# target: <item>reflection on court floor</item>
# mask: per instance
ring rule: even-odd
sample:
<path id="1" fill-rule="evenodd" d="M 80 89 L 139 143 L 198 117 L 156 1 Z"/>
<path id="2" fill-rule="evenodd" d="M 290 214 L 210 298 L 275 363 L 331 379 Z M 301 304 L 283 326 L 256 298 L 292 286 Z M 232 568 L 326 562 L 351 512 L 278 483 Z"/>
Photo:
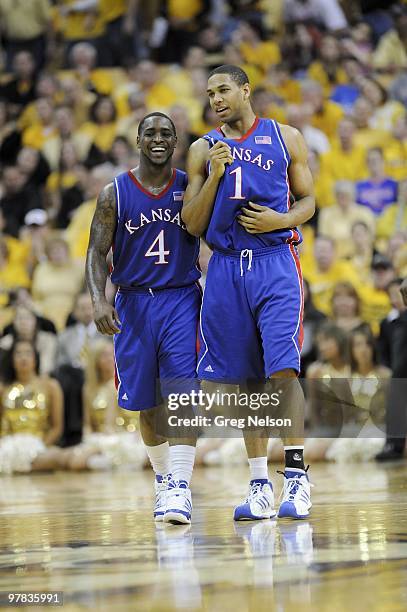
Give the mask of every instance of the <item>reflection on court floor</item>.
<path id="1" fill-rule="evenodd" d="M 192 484 L 194 509 L 192 526 L 155 525 L 151 517 L 152 497 L 151 474 L 124 472 L 113 474 L 50 474 L 0 478 L 0 591 L 64 591 L 65 610 L 95 609 L 100 610 L 174 611 L 179 610 L 289 611 L 342 610 L 401 611 L 407 608 L 407 465 L 346 465 L 342 467 L 320 464 L 310 470 L 311 479 L 314 483 L 312 515 L 308 521 L 271 520 L 259 522 L 236 523 L 232 521 L 233 504 L 239 501 L 246 487 L 248 473 L 242 468 L 196 470 Z M 277 497 L 281 486 L 281 477 L 275 473 L 274 481 Z"/>

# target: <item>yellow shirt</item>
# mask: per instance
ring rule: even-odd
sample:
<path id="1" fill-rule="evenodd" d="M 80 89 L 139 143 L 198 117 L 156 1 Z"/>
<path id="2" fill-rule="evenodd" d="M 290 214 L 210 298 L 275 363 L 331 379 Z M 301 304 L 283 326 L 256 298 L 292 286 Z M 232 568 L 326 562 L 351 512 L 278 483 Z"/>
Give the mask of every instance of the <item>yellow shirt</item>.
<path id="1" fill-rule="evenodd" d="M 326 100 L 323 105 L 322 111 L 313 115 L 311 122 L 313 126 L 323 131 L 328 137 L 330 139 L 336 136 L 338 125 L 344 114 L 342 107 L 334 102 Z"/>
<path id="2" fill-rule="evenodd" d="M 320 209 L 328 207 L 334 204 L 335 198 L 334 200 L 333 186 L 331 177 L 327 173 L 319 172 L 318 176 L 313 176 L 314 184 L 314 190 L 315 194 L 316 206 Z"/>
<path id="3" fill-rule="evenodd" d="M 49 139 L 54 138 L 57 134 L 57 129 L 53 126 L 45 126 L 36 124 L 32 126 L 25 129 L 22 136 L 22 140 L 23 146 L 30 147 L 36 149 L 41 150 L 45 144 Z"/>
<path id="4" fill-rule="evenodd" d="M 354 142 L 355 146 L 361 147 L 366 150 L 373 147 L 383 147 L 384 151 L 387 146 L 388 141 L 390 140 L 391 136 L 389 132 L 379 129 L 367 128 L 363 128 L 356 131 L 354 137 Z"/>
<path id="5" fill-rule="evenodd" d="M 127 5 L 127 0 L 99 0 L 99 10 L 104 21 L 108 23 L 115 20 L 126 13 Z"/>
<path id="6" fill-rule="evenodd" d="M 339 180 L 359 181 L 367 176 L 367 169 L 365 159 L 365 152 L 362 148 L 354 146 L 351 151 L 343 151 L 340 146 L 334 145 L 331 150 L 321 156 L 321 175 L 324 174 L 331 180 L 332 184 Z"/>
<path id="7" fill-rule="evenodd" d="M 61 189 L 68 189 L 74 186 L 77 182 L 77 178 L 74 172 L 62 172 L 53 171 L 48 177 L 46 183 L 46 190 L 49 192 L 55 192 Z"/>
<path id="8" fill-rule="evenodd" d="M 276 95 L 284 100 L 288 103 L 292 104 L 296 104 L 301 102 L 301 87 L 299 82 L 293 79 L 287 79 L 285 83 L 279 85 L 272 89 Z"/>
<path id="9" fill-rule="evenodd" d="M 100 125 L 92 122 L 88 122 L 81 128 L 81 132 L 86 135 L 90 137 L 92 141 L 100 150 L 104 152 L 108 152 L 111 148 L 117 132 L 117 126 L 116 122 Z"/>
<path id="10" fill-rule="evenodd" d="M 149 113 L 159 109 L 166 109 L 177 102 L 177 94 L 169 87 L 163 83 L 159 82 L 152 86 L 149 90 L 145 92 L 145 102 Z M 118 90 L 115 96 L 115 102 L 119 118 L 126 116 L 130 113 L 130 109 L 128 101 L 129 94 L 133 91 L 137 91 L 137 86 L 133 83 L 127 83 Z"/>
<path id="11" fill-rule="evenodd" d="M 373 54 L 373 67 L 379 69 L 384 69 L 390 67 L 404 68 L 407 67 L 407 53 L 400 38 L 395 30 L 390 30 L 381 37 L 377 47 Z"/>
<path id="12" fill-rule="evenodd" d="M 51 4 L 49 0 L 0 0 L 0 21 L 4 30 L 5 35 L 11 39 L 25 40 L 35 38 L 45 33 L 48 22 L 51 16 Z"/>
<path id="13" fill-rule="evenodd" d="M 70 247 L 72 257 L 84 259 L 86 255 L 89 239 L 91 222 L 96 208 L 96 198 L 82 203 L 75 211 L 68 227 L 65 233 L 65 237 Z"/>
<path id="14" fill-rule="evenodd" d="M 181 20 L 190 20 L 194 18 L 197 14 L 201 12 L 203 5 L 201 0 L 168 0 L 166 4 L 169 17 Z"/>
<path id="15" fill-rule="evenodd" d="M 384 150 L 385 164 L 385 168 L 386 174 L 399 181 L 407 179 L 407 140 L 400 141 L 393 138 L 388 141 Z"/>
<path id="16" fill-rule="evenodd" d="M 29 278 L 24 266 L 16 262 L 14 263 L 9 260 L 6 264 L 0 271 L 0 306 L 5 306 L 8 301 L 8 294 L 10 291 L 19 287 L 25 287 L 29 288 L 31 284 L 30 278 Z"/>
<path id="17" fill-rule="evenodd" d="M 336 261 L 327 272 L 319 271 L 314 262 L 314 266 L 304 266 L 303 271 L 304 278 L 310 283 L 311 294 L 316 308 L 331 317 L 332 313 L 331 304 L 333 289 L 336 284 L 343 281 L 351 282 L 353 286 L 357 289 L 359 283 L 359 279 L 358 275 L 350 263 L 343 261 Z"/>
<path id="18" fill-rule="evenodd" d="M 281 61 L 281 55 L 279 47 L 275 42 L 271 41 L 261 42 L 256 46 L 253 46 L 245 42 L 241 43 L 239 48 L 243 58 L 249 64 L 253 64 L 260 67 L 264 72 L 271 66 L 277 64 Z"/>
<path id="19" fill-rule="evenodd" d="M 61 32 L 64 39 L 70 41 L 92 39 L 101 36 L 104 32 L 104 21 L 102 15 L 98 10 L 92 11 L 72 11 L 63 17 L 58 11 L 56 6 L 54 12 L 55 16 L 54 22 L 56 29 Z M 74 4 L 77 0 L 58 0 L 58 6 L 68 6 Z"/>
<path id="20" fill-rule="evenodd" d="M 373 213 L 366 207 L 355 204 L 345 211 L 336 205 L 321 210 L 318 220 L 318 232 L 326 236 L 330 236 L 335 239 L 337 256 L 340 258 L 346 258 L 352 255 L 354 249 L 352 235 L 352 227 L 355 222 L 361 221 L 367 224 L 374 236 L 375 232 L 375 219 Z"/>
<path id="21" fill-rule="evenodd" d="M 314 61 L 310 66 L 308 70 L 308 78 L 317 82 L 320 83 L 324 90 L 325 95 L 329 95 L 331 91 L 332 86 L 347 83 L 348 81 L 346 73 L 342 67 L 338 67 L 335 74 L 335 81 L 332 83 L 329 79 L 324 67 L 322 63 L 318 61 Z"/>
<path id="22" fill-rule="evenodd" d="M 391 309 L 391 305 L 389 297 L 386 291 L 379 290 L 368 284 L 359 284 L 356 288 L 361 300 L 361 318 L 371 326 L 374 334 L 377 335 L 379 330 L 380 321 L 385 318 Z"/>

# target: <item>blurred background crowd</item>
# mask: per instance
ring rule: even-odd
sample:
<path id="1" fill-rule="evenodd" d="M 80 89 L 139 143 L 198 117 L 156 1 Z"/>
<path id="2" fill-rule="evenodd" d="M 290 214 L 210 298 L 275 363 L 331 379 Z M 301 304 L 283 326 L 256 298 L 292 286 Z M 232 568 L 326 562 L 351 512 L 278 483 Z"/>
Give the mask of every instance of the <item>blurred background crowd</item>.
<path id="1" fill-rule="evenodd" d="M 84 265 L 90 225 L 99 191 L 117 174 L 137 165 L 137 124 L 146 113 L 157 110 L 170 114 L 179 135 L 173 164 L 184 170 L 189 144 L 218 124 L 205 95 L 209 69 L 224 63 L 238 64 L 248 73 L 255 113 L 298 127 L 306 140 L 316 193 L 317 215 L 301 229 L 305 240 L 300 248 L 305 286 L 303 374 L 309 378 L 350 376 L 388 379 L 394 366 L 397 328 L 406 316 L 398 288 L 407 271 L 407 2 L 384 0 L 149 0 L 0 0 L 0 341 L 2 389 L 2 435 L 35 432 L 41 427 L 54 427 L 52 436 L 40 435 L 49 451 L 60 440 L 59 446 L 69 448 L 81 441 L 83 432 L 135 432 L 138 423 L 114 407 L 114 363 L 111 345 L 99 336 L 92 321 L 92 306 L 84 284 Z M 57 381 L 58 390 L 29 387 L 29 368 Z M 201 265 L 204 277 L 211 251 L 202 243 Z M 40 421 L 41 409 L 49 415 Z"/>

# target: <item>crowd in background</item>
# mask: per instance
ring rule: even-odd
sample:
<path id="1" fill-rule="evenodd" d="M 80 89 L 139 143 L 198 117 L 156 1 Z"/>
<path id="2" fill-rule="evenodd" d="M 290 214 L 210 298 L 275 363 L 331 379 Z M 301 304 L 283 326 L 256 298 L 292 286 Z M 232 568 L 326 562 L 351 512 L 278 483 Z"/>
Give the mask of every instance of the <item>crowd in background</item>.
<path id="1" fill-rule="evenodd" d="M 90 225 L 99 191 L 117 174 L 137 165 L 136 131 L 142 116 L 156 109 L 170 114 L 179 135 L 173 163 L 183 170 L 190 143 L 218 124 L 209 106 L 206 91 L 208 70 L 224 63 L 238 64 L 246 71 L 251 82 L 253 107 L 258 115 L 292 125 L 302 132 L 309 149 L 309 162 L 315 185 L 317 212 L 313 219 L 301 228 L 304 239 L 300 249 L 305 287 L 303 373 L 307 377 L 374 376 L 386 380 L 392 370 L 392 336 L 404 311 L 398 288 L 407 271 L 407 3 L 402 1 L 356 0 L 152 0 L 148 3 L 131 0 L 0 0 L 0 355 L 7 360 L 18 339 L 34 345 L 41 375 L 52 375 L 62 388 L 65 410 L 60 432 L 63 447 L 80 442 L 85 414 L 88 428 L 93 421 L 83 399 L 89 381 L 86 372 L 100 338 L 92 321 L 92 305 L 84 284 L 84 266 Z M 108 428 L 132 430 L 137 426 L 118 411 Z M 211 251 L 202 244 L 201 264 L 204 276 Z M 15 381 L 6 378 L 3 370 L 3 389 Z M 109 383 L 113 384 L 113 359 Z"/>

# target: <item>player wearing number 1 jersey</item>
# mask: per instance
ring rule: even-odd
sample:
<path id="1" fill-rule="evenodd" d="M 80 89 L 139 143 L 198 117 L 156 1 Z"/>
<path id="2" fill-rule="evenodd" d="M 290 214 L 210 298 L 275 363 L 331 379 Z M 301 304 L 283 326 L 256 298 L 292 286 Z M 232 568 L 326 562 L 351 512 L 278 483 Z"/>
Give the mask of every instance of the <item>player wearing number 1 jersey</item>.
<path id="1" fill-rule="evenodd" d="M 303 137 L 293 127 L 280 125 L 274 120 L 257 118 L 250 104 L 250 87 L 246 73 L 236 66 L 226 65 L 213 70 L 208 79 L 208 99 L 221 125 L 191 145 L 187 168 L 189 179 L 182 215 L 189 231 L 196 236 L 203 235 L 214 251 L 208 270 L 201 317 L 201 350 L 198 361 L 198 379 L 225 383 L 242 383 L 248 380 L 279 379 L 277 389 L 284 389 L 282 400 L 290 409 L 295 408 L 300 416 L 303 409 L 303 396 L 297 376 L 300 368 L 303 301 L 301 270 L 296 245 L 302 240 L 297 226 L 312 217 L 315 209 L 312 179 L 307 162 L 307 152 Z M 250 520 L 268 518 L 275 515 L 273 491 L 267 472 L 267 439 L 256 437 L 246 430 L 245 439 L 251 473 L 248 499 L 235 509 L 234 520 Z M 311 506 L 309 484 L 303 461 L 303 439 L 292 433 L 291 438 L 285 437 L 286 464 L 283 500 L 279 510 L 279 517 L 305 518 Z M 297 201 L 290 207 L 290 192 Z"/>
<path id="2" fill-rule="evenodd" d="M 181 218 L 181 208 L 187 183 L 186 174 L 171 165 L 176 139 L 175 128 L 170 118 L 160 113 L 152 113 L 141 121 L 138 134 L 140 165 L 118 176 L 100 193 L 92 225 L 86 267 L 87 280 L 93 301 L 95 322 L 100 333 L 114 336 L 118 401 L 121 408 L 140 411 L 140 429 L 156 478 L 156 493 L 155 520 L 176 523 L 189 523 L 192 507 L 189 486 L 195 455 L 195 439 L 189 438 L 179 441 L 165 441 L 156 431 L 155 422 L 158 406 L 170 391 L 187 392 L 193 388 L 196 377 L 196 339 L 201 293 L 197 283 L 200 273 L 196 265 L 199 252 L 199 239 L 189 234 Z M 113 252 L 112 282 L 118 286 L 114 307 L 107 302 L 105 295 L 107 272 L 106 257 L 111 247 Z"/>

